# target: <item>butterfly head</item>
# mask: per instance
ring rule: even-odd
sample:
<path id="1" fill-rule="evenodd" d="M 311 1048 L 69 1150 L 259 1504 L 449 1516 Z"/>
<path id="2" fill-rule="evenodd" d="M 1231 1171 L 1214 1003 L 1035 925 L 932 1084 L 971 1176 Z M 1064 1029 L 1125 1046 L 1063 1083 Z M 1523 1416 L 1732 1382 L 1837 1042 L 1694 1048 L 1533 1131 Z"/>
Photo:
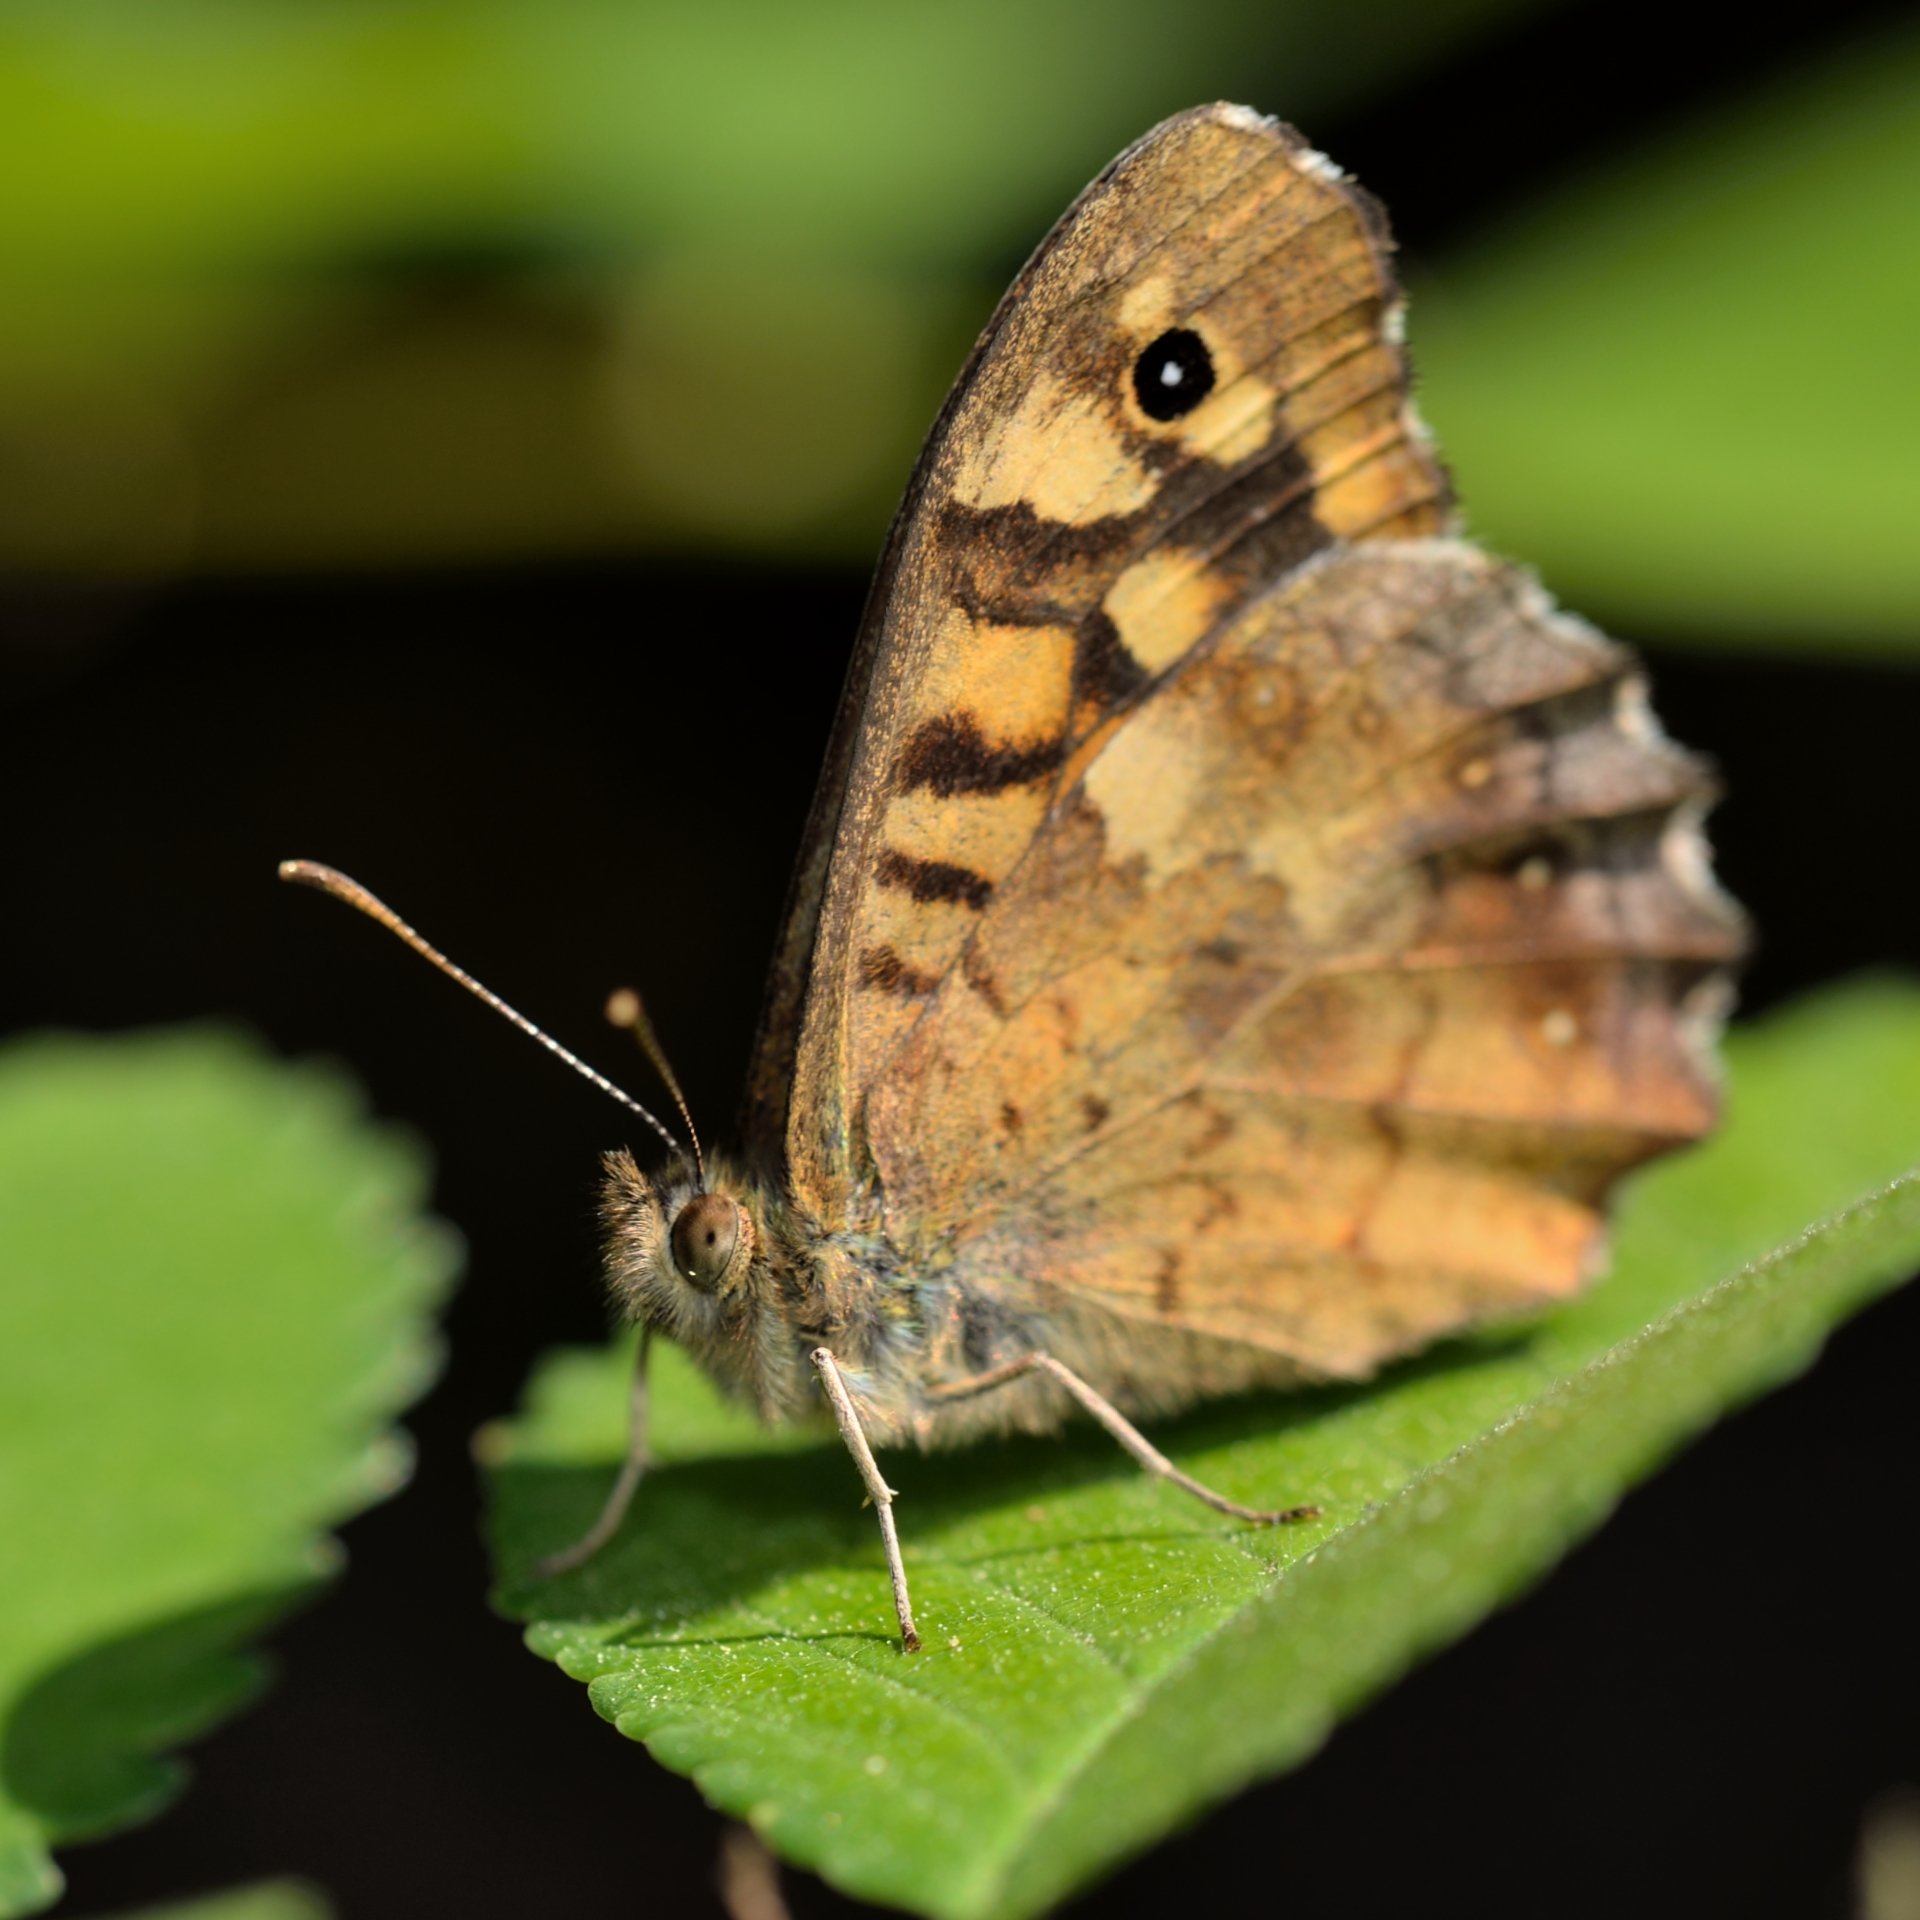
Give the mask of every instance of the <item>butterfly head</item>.
<path id="1" fill-rule="evenodd" d="M 773 1266 L 760 1193 L 721 1165 L 709 1165 L 705 1181 L 690 1162 L 680 1159 L 653 1176 L 642 1171 L 630 1152 L 608 1154 L 602 1201 L 608 1286 L 627 1316 L 672 1338 L 751 1397 L 762 1398 L 767 1384 L 758 1375 L 758 1366 L 781 1322 L 781 1292 Z"/>

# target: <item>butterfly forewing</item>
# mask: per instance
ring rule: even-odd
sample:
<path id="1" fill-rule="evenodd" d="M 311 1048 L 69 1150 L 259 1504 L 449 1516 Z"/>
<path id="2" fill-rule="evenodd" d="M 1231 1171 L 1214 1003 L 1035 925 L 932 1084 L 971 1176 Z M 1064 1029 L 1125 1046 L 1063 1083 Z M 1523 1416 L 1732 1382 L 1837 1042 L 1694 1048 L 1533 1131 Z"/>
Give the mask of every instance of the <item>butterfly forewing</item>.
<path id="1" fill-rule="evenodd" d="M 1207 108 L 1166 123 L 1120 158 L 1063 218 L 1000 308 L 929 442 L 883 564 L 804 858 L 748 1100 L 748 1128 L 764 1151 L 780 1137 L 795 1194 L 824 1220 L 836 1218 L 866 1170 L 860 1136 L 863 1093 L 926 1007 L 1094 740 L 1240 601 L 1340 538 L 1431 531 L 1445 523 L 1445 480 L 1408 413 L 1384 227 L 1374 207 L 1289 130 L 1236 108 Z"/>

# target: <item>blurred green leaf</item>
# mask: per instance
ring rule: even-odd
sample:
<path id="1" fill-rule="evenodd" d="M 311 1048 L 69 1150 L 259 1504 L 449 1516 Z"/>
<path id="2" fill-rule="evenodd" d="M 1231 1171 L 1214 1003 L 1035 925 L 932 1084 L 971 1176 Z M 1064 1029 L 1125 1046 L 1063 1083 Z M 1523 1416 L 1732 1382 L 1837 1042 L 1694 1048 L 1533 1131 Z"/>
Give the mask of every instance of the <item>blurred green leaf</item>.
<path id="1" fill-rule="evenodd" d="M 372 9 L 314 0 L 246 8 L 221 0 L 11 0 L 0 23 L 0 156 L 30 165 L 35 186 L 0 209 L 0 258 L 23 277 L 116 265 L 194 271 L 278 268 L 450 243 L 496 249 L 530 242 L 574 258 L 680 243 L 803 256 L 947 264 L 1003 250 L 1021 222 L 1046 219 L 1097 165 L 1157 118 L 1273 71 L 1287 76 L 1290 114 L 1351 97 L 1541 0 L 1298 0 L 1254 7 L 1243 0 L 1109 0 L 1096 17 L 1072 0 L 969 0 L 902 8 L 868 0 L 739 0 L 722 10 L 691 0 L 626 7 L 595 0 L 406 0 Z"/>
<path id="2" fill-rule="evenodd" d="M 0 17 L 0 176 L 32 187 L 0 199 L 0 563 L 59 571 L 356 564 L 680 547 L 871 556 L 922 431 L 1004 272 L 1101 162 L 1163 114 L 1209 96 L 1247 97 L 1308 127 L 1543 0 L 1115 1 L 1096 18 L 1065 0 L 884 7 L 871 0 L 616 8 L 600 0 L 408 0 L 374 9 L 300 0 L 254 9 L 213 0 L 16 0 Z M 1413 335 L 1427 402 L 1481 534 L 1611 627 L 1703 642 L 1909 652 L 1920 638 L 1919 429 L 1920 254 L 1908 235 L 1920 174 L 1920 35 L 1904 27 L 1597 163 L 1459 257 L 1419 260 Z"/>
<path id="3" fill-rule="evenodd" d="M 595 1709 L 792 1857 L 859 1895 L 954 1920 L 1035 1914 L 1252 1777 L 1304 1759 L 1340 1715 L 1531 1581 L 1669 1452 L 1723 1411 L 1809 1364 L 1829 1326 L 1905 1275 L 1920 1256 L 1920 1177 L 1898 1177 L 1920 1157 L 1920 987 L 1871 981 L 1830 993 L 1733 1040 L 1730 1122 L 1710 1146 L 1650 1172 L 1630 1190 L 1607 1283 L 1531 1329 L 1456 1342 L 1359 1389 L 1215 1405 L 1160 1435 L 1183 1465 L 1245 1501 L 1322 1500 L 1324 1522 L 1262 1534 L 1221 1522 L 1137 1473 L 1097 1434 L 997 1445 L 890 1465 L 927 1652 L 899 1653 L 873 1524 L 838 1445 L 755 1431 L 670 1352 L 662 1370 L 658 1473 L 602 1556 L 559 1583 L 529 1583 L 529 1562 L 583 1530 L 621 1449 L 624 1354 L 558 1356 L 543 1369 L 521 1422 L 490 1434 L 504 1597 L 537 1651 L 589 1686 Z"/>
<path id="4" fill-rule="evenodd" d="M 1920 198 L 1920 33 L 1909 26 L 1734 104 L 1537 202 L 1470 254 L 1425 266 L 1409 330 L 1427 411 L 1457 472 L 1477 535 L 1539 567 L 1558 595 L 1617 630 L 1826 651 L 1920 649 L 1920 358 L 1920 259 L 1912 211 Z"/>
<path id="5" fill-rule="evenodd" d="M 0 564 L 59 570 L 380 563 L 681 544 L 872 555 L 919 438 L 1004 276 L 1092 172 L 1165 113 L 1284 77 L 1286 113 L 1309 119 L 1546 0 L 1112 0 L 1095 15 L 1074 0 L 974 0 L 904 7 L 863 0 L 612 6 L 601 0 L 403 0 L 373 8 L 310 0 L 246 7 L 216 0 L 17 0 L 0 12 L 0 178 L 31 186 L 0 201 Z"/>
<path id="6" fill-rule="evenodd" d="M 298 1880 L 281 1879 L 261 1882 L 177 1902 L 131 1910 L 112 1916 L 110 1920 L 331 1920 L 334 1908 L 318 1890 Z"/>
<path id="7" fill-rule="evenodd" d="M 178 1790 L 182 1770 L 163 1754 L 257 1692 L 265 1668 L 242 1644 L 325 1579 L 339 1555 L 319 1531 L 393 1491 L 406 1478 L 407 1452 L 385 1424 L 429 1379 L 438 1361 L 426 1318 L 455 1266 L 452 1237 L 420 1216 L 423 1162 L 410 1142 L 365 1126 L 353 1091 L 333 1073 L 277 1065 L 235 1037 L 201 1031 L 109 1039 L 53 1037 L 15 1044 L 0 1059 L 0 1541 L 0 1915 L 33 1911 L 59 1892 L 49 1845 L 101 1834 L 152 1813 Z"/>

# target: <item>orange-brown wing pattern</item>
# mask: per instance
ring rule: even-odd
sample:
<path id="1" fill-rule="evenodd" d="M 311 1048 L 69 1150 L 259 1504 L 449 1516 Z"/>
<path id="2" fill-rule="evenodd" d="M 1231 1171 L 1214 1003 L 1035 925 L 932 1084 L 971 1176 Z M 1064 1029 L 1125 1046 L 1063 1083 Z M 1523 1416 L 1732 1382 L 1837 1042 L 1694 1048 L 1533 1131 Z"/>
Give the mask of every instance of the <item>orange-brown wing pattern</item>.
<path id="1" fill-rule="evenodd" d="M 964 948 L 870 1088 L 864 1119 L 890 1236 L 914 1266 L 1263 1348 L 1314 1374 L 1353 1375 L 1468 1320 L 1571 1291 L 1592 1265 L 1606 1188 L 1632 1164 L 1708 1128 L 1717 972 L 1741 945 L 1738 917 L 1711 885 L 1697 823 L 1709 782 L 1651 723 L 1629 655 L 1551 608 L 1530 578 L 1451 538 L 1340 546 L 1276 584 L 1177 666 L 1083 761 L 1020 864 L 974 916 Z"/>
<path id="2" fill-rule="evenodd" d="M 861 1140 L 865 1092 L 941 992 L 1063 792 L 1109 730 L 1245 598 L 1341 540 L 1435 532 L 1447 524 L 1445 481 L 1409 414 L 1384 227 L 1374 206 L 1289 130 L 1238 108 L 1205 108 L 1165 124 L 1120 158 L 1065 216 L 1001 306 L 930 440 L 882 566 L 804 855 L 747 1101 L 749 1145 L 783 1146 L 789 1184 L 802 1209 L 829 1225 L 844 1216 L 867 1169 Z"/>

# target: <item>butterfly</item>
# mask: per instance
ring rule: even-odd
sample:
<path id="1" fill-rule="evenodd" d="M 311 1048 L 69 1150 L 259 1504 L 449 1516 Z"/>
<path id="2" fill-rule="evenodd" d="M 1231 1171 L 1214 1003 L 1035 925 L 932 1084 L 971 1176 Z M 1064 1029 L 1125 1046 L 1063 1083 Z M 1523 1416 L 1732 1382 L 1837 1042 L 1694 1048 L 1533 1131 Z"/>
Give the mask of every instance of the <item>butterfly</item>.
<path id="1" fill-rule="evenodd" d="M 1598 1270 L 1607 1193 L 1631 1166 L 1704 1134 L 1716 1119 L 1712 1049 L 1743 922 L 1712 881 L 1701 827 L 1712 776 L 1658 730 L 1633 656 L 1555 607 L 1531 577 L 1460 538 L 1446 476 L 1412 407 L 1388 230 L 1380 206 L 1285 124 L 1220 104 L 1171 118 L 1118 157 L 1064 214 L 998 306 L 930 434 L 881 560 L 805 838 L 750 1074 L 737 1159 L 680 1149 L 652 1172 L 625 1150 L 608 1157 L 603 1201 L 610 1289 L 644 1333 L 673 1337 L 769 1422 L 833 1413 L 880 1522 L 903 1646 L 919 1645 L 888 1487 L 872 1451 L 1096 1417 L 1141 1463 L 1230 1515 L 1272 1523 L 1317 1510 L 1243 1508 L 1179 1472 L 1132 1422 L 1215 1394 L 1362 1376 L 1444 1334 L 1570 1295 Z M 596 1526 L 542 1571 L 575 1566 L 616 1531 L 645 1465 L 645 1336 L 630 1453 Z M 323 868 L 288 876 L 359 892 Z"/>

